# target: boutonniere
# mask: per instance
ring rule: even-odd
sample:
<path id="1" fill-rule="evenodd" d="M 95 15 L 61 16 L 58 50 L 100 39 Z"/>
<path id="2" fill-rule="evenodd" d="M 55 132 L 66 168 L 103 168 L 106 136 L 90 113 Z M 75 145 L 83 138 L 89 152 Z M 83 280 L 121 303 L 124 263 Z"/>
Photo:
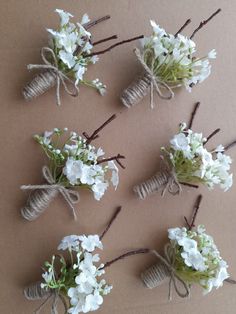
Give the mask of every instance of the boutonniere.
<path id="1" fill-rule="evenodd" d="M 213 288 L 218 288 L 222 286 L 224 281 L 234 284 L 236 283 L 233 279 L 230 279 L 227 269 L 228 267 L 227 263 L 223 260 L 212 236 L 208 235 L 203 225 L 195 226 L 195 221 L 202 197 L 200 194 L 196 201 L 194 209 L 193 217 L 190 224 L 185 216 L 184 216 L 187 227 L 179 228 L 170 228 L 168 231 L 168 236 L 169 240 L 165 247 L 163 256 L 153 249 L 152 253 L 160 260 L 158 262 L 143 272 L 141 277 L 146 287 L 151 289 L 160 286 L 169 277 L 169 300 L 171 300 L 172 292 L 172 287 L 181 298 L 188 297 L 190 294 L 191 285 L 196 284 L 200 285 L 203 289 L 204 294 L 211 292 Z"/>
<path id="2" fill-rule="evenodd" d="M 163 166 L 159 172 L 149 179 L 134 187 L 134 191 L 142 199 L 146 198 L 149 194 L 162 190 L 162 196 L 167 191 L 173 195 L 179 194 L 181 191 L 181 185 L 186 185 L 194 188 L 198 188 L 198 184 L 202 184 L 206 186 L 210 189 L 213 189 L 215 185 L 219 185 L 226 192 L 232 185 L 233 180 L 230 171 L 231 158 L 225 153 L 228 149 L 235 145 L 235 141 L 225 146 L 219 145 L 214 149 L 208 150 L 205 146 L 212 137 L 218 133 L 221 129 L 217 129 L 206 138 L 200 133 L 193 132 L 191 128 L 192 127 L 193 119 L 200 104 L 199 102 L 195 105 L 188 127 L 185 123 L 181 123 L 178 133 L 170 140 L 169 146 L 160 148 L 162 152 L 161 159 Z"/>
<path id="3" fill-rule="evenodd" d="M 151 25 L 153 29 L 152 35 L 141 40 L 141 49 L 136 48 L 135 51 L 136 56 L 143 69 L 143 73 L 134 80 L 129 87 L 124 90 L 121 95 L 121 100 L 124 105 L 129 108 L 137 104 L 147 95 L 150 89 L 151 101 L 151 109 L 154 106 L 153 99 L 154 90 L 160 98 L 169 100 L 174 97 L 174 89 L 184 86 L 189 92 L 194 85 L 204 81 L 210 75 L 211 67 L 209 60 L 216 58 L 216 52 L 214 49 L 202 57 L 196 57 L 196 45 L 193 39 L 196 33 L 216 15 L 222 10 L 220 8 L 206 20 L 201 22 L 189 38 L 180 34 L 183 30 L 191 21 L 190 19 L 177 31 L 175 35 L 167 33 L 164 29 L 151 20 Z"/>
<path id="4" fill-rule="evenodd" d="M 96 235 L 72 235 L 64 237 L 58 247 L 58 251 L 64 251 L 65 254 L 59 254 L 53 255 L 51 261 L 45 263 L 42 276 L 44 280 L 35 283 L 25 288 L 23 293 L 28 300 L 45 300 L 35 312 L 39 313 L 46 303 L 52 300 L 51 313 L 57 313 L 57 305 L 60 300 L 64 307 L 66 313 L 76 314 L 81 313 L 85 313 L 99 309 L 103 302 L 103 298 L 111 292 L 112 286 L 106 283 L 106 281 L 103 277 L 107 268 L 116 262 L 129 256 L 147 253 L 148 249 L 140 249 L 127 252 L 112 260 L 105 263 L 100 263 L 100 257 L 98 253 L 93 253 L 97 249 L 103 250 L 102 239 L 109 229 L 122 208 L 118 207 L 112 218 L 103 232 L 100 236 Z"/>
<path id="5" fill-rule="evenodd" d="M 56 94 L 57 104 L 61 105 L 60 96 L 60 87 L 61 85 L 68 94 L 75 97 L 79 94 L 79 85 L 83 85 L 94 88 L 103 96 L 107 87 L 98 79 L 88 80 L 84 78 L 85 73 L 89 65 L 94 64 L 99 60 L 98 55 L 105 53 L 118 46 L 143 37 L 139 36 L 126 40 L 118 42 L 107 48 L 102 50 L 94 51 L 94 49 L 102 43 L 118 38 L 115 35 L 95 41 L 92 40 L 92 35 L 89 31 L 92 27 L 110 18 L 108 15 L 94 21 L 90 21 L 88 15 L 84 14 L 80 22 L 74 23 L 70 21 L 73 15 L 60 9 L 55 9 L 61 19 L 59 28 L 57 30 L 47 29 L 50 36 L 49 45 L 41 49 L 41 57 L 44 64 L 28 64 L 28 70 L 37 69 L 42 71 L 35 76 L 33 80 L 24 87 L 23 92 L 25 100 L 30 100 L 41 95 L 51 88 L 56 85 Z"/>
<path id="6" fill-rule="evenodd" d="M 126 157 L 120 154 L 107 158 L 104 157 L 104 152 L 101 147 L 97 148 L 90 143 L 99 137 L 99 132 L 108 124 L 117 117 L 113 114 L 109 119 L 93 132 L 90 137 L 85 131 L 82 136 L 75 132 L 72 132 L 67 136 L 68 130 L 56 129 L 50 132 L 46 131 L 43 136 L 39 135 L 34 136 L 37 142 L 38 142 L 49 160 L 49 165 L 43 167 L 42 172 L 46 183 L 41 185 L 23 185 L 20 189 L 33 191 L 29 195 L 26 205 L 21 209 L 21 213 L 24 218 L 28 220 L 34 220 L 39 217 L 48 206 L 51 200 L 60 193 L 63 197 L 71 209 L 75 219 L 76 217 L 74 206 L 79 200 L 79 195 L 78 188 L 84 188 L 92 191 L 95 199 L 100 200 L 111 183 L 116 189 L 118 185 L 119 180 L 117 163 L 120 167 L 125 168 L 120 160 Z"/>

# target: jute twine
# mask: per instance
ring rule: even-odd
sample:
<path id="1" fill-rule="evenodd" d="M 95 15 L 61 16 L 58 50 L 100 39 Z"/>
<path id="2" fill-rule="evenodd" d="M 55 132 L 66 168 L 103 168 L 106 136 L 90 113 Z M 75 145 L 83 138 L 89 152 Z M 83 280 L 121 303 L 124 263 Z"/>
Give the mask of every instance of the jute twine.
<path id="1" fill-rule="evenodd" d="M 31 100 L 41 95 L 51 88 L 56 84 L 56 99 L 57 105 L 61 105 L 60 94 L 60 85 L 62 84 L 66 92 L 73 97 L 77 97 L 79 92 L 78 88 L 73 80 L 72 80 L 61 71 L 59 70 L 58 66 L 58 62 L 56 56 L 54 52 L 51 48 L 47 47 L 43 47 L 41 50 L 41 56 L 44 64 L 30 64 L 26 67 L 30 70 L 33 69 L 41 69 L 47 71 L 40 73 L 34 77 L 34 79 L 23 88 L 23 95 L 26 100 Z M 52 62 L 46 56 L 47 52 L 51 56 Z M 71 91 L 68 86 L 69 84 L 73 85 Z"/>
<path id="2" fill-rule="evenodd" d="M 77 218 L 76 216 L 75 209 L 73 205 L 80 200 L 78 192 L 70 189 L 68 189 L 61 185 L 56 183 L 48 167 L 44 166 L 42 169 L 42 173 L 44 178 L 48 184 L 38 185 L 22 185 L 21 188 L 23 190 L 34 190 L 30 194 L 27 201 L 26 206 L 21 209 L 21 213 L 23 217 L 27 220 L 32 221 L 38 218 L 44 211 L 49 205 L 52 199 L 59 193 L 63 196 L 69 207 L 72 211 L 75 220 Z"/>
<path id="3" fill-rule="evenodd" d="M 172 290 L 173 286 L 177 294 L 182 298 L 188 297 L 190 294 L 190 288 L 189 284 L 184 281 L 178 276 L 174 267 L 175 259 L 175 254 L 173 249 L 170 244 L 166 244 L 164 251 L 164 257 L 155 250 L 151 251 L 160 261 L 146 270 L 141 274 L 141 278 L 147 288 L 151 289 L 160 286 L 164 281 L 164 280 L 169 278 L 169 286 L 168 299 L 171 300 L 172 298 Z M 183 289 L 179 288 L 177 282 L 181 285 Z"/>
<path id="4" fill-rule="evenodd" d="M 179 194 L 182 190 L 175 173 L 174 169 L 167 169 L 157 173 L 157 174 L 153 176 L 149 179 L 133 187 L 134 192 L 138 195 L 140 199 L 144 199 L 149 195 L 153 193 L 158 192 L 162 189 L 162 193 L 161 194 L 163 197 L 166 191 L 173 195 Z"/>
<path id="5" fill-rule="evenodd" d="M 144 55 L 141 54 L 140 50 L 136 48 L 134 51 L 136 55 L 138 60 L 144 69 L 144 73 L 140 76 L 140 75 L 132 82 L 128 88 L 123 91 L 120 97 L 122 102 L 126 107 L 130 108 L 138 103 L 147 95 L 150 86 L 150 104 L 152 109 L 154 106 L 154 89 L 161 99 L 171 100 L 174 96 L 174 93 L 171 87 L 166 83 L 154 75 L 154 65 L 155 57 L 152 58 L 152 62 L 150 67 L 147 65 L 144 59 Z M 164 95 L 160 89 L 164 89 L 166 93 Z"/>
<path id="6" fill-rule="evenodd" d="M 60 299 L 64 307 L 64 313 L 67 313 L 67 305 L 65 300 L 63 296 L 57 291 L 51 290 L 49 289 L 47 290 L 41 287 L 41 284 L 42 283 L 38 282 L 29 286 L 24 289 L 24 295 L 27 300 L 44 300 L 40 305 L 34 312 L 35 314 L 39 314 L 48 302 L 52 299 L 51 312 L 51 314 L 58 314 L 57 308 L 58 304 L 58 302 Z"/>

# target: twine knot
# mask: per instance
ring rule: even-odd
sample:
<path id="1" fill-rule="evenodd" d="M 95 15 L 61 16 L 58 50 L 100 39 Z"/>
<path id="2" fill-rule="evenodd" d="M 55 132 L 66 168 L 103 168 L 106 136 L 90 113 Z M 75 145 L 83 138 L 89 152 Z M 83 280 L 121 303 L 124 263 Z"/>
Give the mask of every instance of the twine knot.
<path id="1" fill-rule="evenodd" d="M 169 287 L 168 298 L 170 302 L 172 298 L 172 288 L 173 286 L 175 290 L 178 295 L 182 298 L 188 297 L 190 294 L 190 288 L 188 283 L 187 283 L 179 277 L 174 267 L 175 259 L 175 253 L 171 245 L 167 244 L 164 249 L 164 257 L 154 250 L 150 251 L 167 267 L 169 274 L 170 278 L 169 283 Z M 184 291 L 183 291 L 178 287 L 177 282 L 180 283 Z"/>
<path id="2" fill-rule="evenodd" d="M 30 70 L 33 69 L 44 69 L 49 70 L 55 73 L 56 75 L 56 99 L 57 105 L 61 105 L 60 94 L 60 85 L 62 84 L 64 88 L 65 91 L 70 95 L 77 98 L 79 90 L 73 80 L 72 80 L 60 70 L 59 69 L 58 62 L 56 56 L 54 52 L 51 48 L 47 47 L 43 47 L 41 50 L 41 56 L 44 63 L 45 64 L 30 64 L 26 67 Z M 47 52 L 51 55 L 52 61 L 46 57 Z M 72 90 L 70 90 L 68 86 L 70 83 L 72 86 Z"/>
<path id="3" fill-rule="evenodd" d="M 31 189 L 29 190 L 42 189 L 49 189 L 56 190 L 61 193 L 61 194 L 69 206 L 72 211 L 75 221 L 77 218 L 75 210 L 74 206 L 74 204 L 79 202 L 80 198 L 78 192 L 71 189 L 66 188 L 62 185 L 56 183 L 51 173 L 51 172 L 47 166 L 42 167 L 42 173 L 44 178 L 49 184 L 50 185 L 45 184 L 41 185 L 25 185 L 21 186 L 21 189 L 24 190 Z"/>
<path id="4" fill-rule="evenodd" d="M 137 57 L 138 60 L 143 67 L 146 73 L 147 72 L 148 74 L 151 82 L 150 89 L 150 102 L 151 108 L 154 108 L 154 101 L 153 103 L 154 95 L 154 89 L 160 98 L 168 100 L 172 99 L 174 97 L 174 93 L 170 86 L 168 84 L 157 77 L 155 75 L 153 69 L 154 71 L 154 59 L 152 62 L 150 67 L 147 65 L 144 59 L 144 55 L 142 55 L 139 49 L 135 48 L 134 52 Z M 164 90 L 168 93 L 164 94 L 163 94 L 160 88 L 164 88 Z"/>

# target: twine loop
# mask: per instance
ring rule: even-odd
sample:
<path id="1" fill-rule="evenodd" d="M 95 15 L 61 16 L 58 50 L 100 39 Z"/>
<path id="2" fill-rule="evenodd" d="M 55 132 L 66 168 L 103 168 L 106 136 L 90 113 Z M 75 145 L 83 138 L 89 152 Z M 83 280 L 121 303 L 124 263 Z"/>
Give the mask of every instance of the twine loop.
<path id="1" fill-rule="evenodd" d="M 154 59 L 152 62 L 150 67 L 147 65 L 144 59 L 144 55 L 142 55 L 139 49 L 135 48 L 134 52 L 137 57 L 138 60 L 148 74 L 150 78 L 151 82 L 150 89 L 150 102 L 151 108 L 154 108 L 154 101 L 153 103 L 154 95 L 154 89 L 160 98 L 163 99 L 169 100 L 173 98 L 174 97 L 174 93 L 170 86 L 165 82 L 156 77 L 153 70 L 154 70 Z M 166 92 L 166 94 L 163 94 L 160 88 L 161 86 Z"/>
<path id="2" fill-rule="evenodd" d="M 75 209 L 73 205 L 79 202 L 80 198 L 78 192 L 71 189 L 66 188 L 62 185 L 56 183 L 51 173 L 50 169 L 46 166 L 45 165 L 42 169 L 42 173 L 44 178 L 49 184 L 35 185 L 22 185 L 21 188 L 23 190 L 47 189 L 49 189 L 58 190 L 61 194 L 65 200 L 72 211 L 75 221 L 77 218 L 75 210 Z"/>
<path id="3" fill-rule="evenodd" d="M 64 89 L 70 96 L 77 97 L 78 95 L 79 90 L 74 81 L 72 80 L 60 70 L 59 69 L 58 62 L 56 56 L 54 52 L 51 48 L 47 47 L 43 47 L 41 50 L 41 57 L 44 63 L 45 64 L 30 64 L 26 67 L 30 70 L 33 69 L 45 69 L 51 71 L 53 71 L 56 75 L 56 99 L 57 105 L 61 105 L 60 94 L 60 85 L 62 84 L 64 88 Z M 52 61 L 48 59 L 46 55 L 47 53 L 51 55 Z M 73 89 L 69 89 L 68 85 L 71 84 Z"/>
<path id="4" fill-rule="evenodd" d="M 165 194 L 167 190 L 170 194 L 175 195 L 180 194 L 182 190 L 181 186 L 178 180 L 176 172 L 173 166 L 171 167 L 167 161 L 166 162 L 163 156 L 161 156 L 161 165 L 169 174 L 168 180 L 161 194 L 163 197 Z"/>
<path id="5" fill-rule="evenodd" d="M 172 288 L 173 286 L 175 290 L 178 295 L 182 298 L 188 297 L 190 294 L 190 288 L 188 284 L 178 276 L 174 267 L 175 259 L 175 253 L 173 248 L 170 244 L 166 244 L 164 250 L 164 257 L 154 250 L 151 251 L 157 258 L 161 260 L 161 261 L 167 268 L 168 269 L 170 278 L 169 283 L 169 287 L 168 298 L 170 302 L 172 298 Z M 181 284 L 182 287 L 184 291 L 183 290 L 179 288 L 177 283 Z"/>

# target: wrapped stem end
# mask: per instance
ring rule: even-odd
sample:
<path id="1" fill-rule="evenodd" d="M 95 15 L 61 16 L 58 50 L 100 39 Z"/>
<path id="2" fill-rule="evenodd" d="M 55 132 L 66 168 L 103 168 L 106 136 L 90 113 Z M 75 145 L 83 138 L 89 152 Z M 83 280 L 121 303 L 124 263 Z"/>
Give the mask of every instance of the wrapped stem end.
<path id="1" fill-rule="evenodd" d="M 43 94 L 54 86 L 55 86 L 56 82 L 56 77 L 57 77 L 55 72 L 48 70 L 47 71 L 40 73 L 34 77 L 32 81 L 30 82 L 24 87 L 22 92 L 25 99 L 29 101 Z"/>
<path id="2" fill-rule="evenodd" d="M 124 90 L 121 95 L 120 98 L 122 102 L 125 106 L 129 108 L 139 103 L 147 94 L 151 84 L 151 80 L 150 76 L 146 71 L 144 74 L 137 77 L 129 86 L 129 87 Z"/>
<path id="3" fill-rule="evenodd" d="M 58 195 L 58 191 L 59 190 L 47 188 L 49 189 L 39 189 L 33 190 L 31 194 L 29 196 L 27 201 L 26 206 L 21 209 L 21 213 L 22 217 L 29 221 L 32 221 L 38 218 L 45 210 L 49 205 L 49 203 Z"/>
<path id="4" fill-rule="evenodd" d="M 134 186 L 133 191 L 138 195 L 140 199 L 144 199 L 149 195 L 153 193 L 157 192 L 167 184 L 169 179 L 170 175 L 168 171 L 162 171 L 164 172 L 159 172 L 155 175 L 149 179 L 138 185 Z"/>
<path id="5" fill-rule="evenodd" d="M 161 285 L 170 275 L 169 271 L 166 265 L 161 262 L 157 262 L 159 263 L 153 265 L 142 273 L 141 275 L 141 279 L 146 287 L 150 289 L 152 289 Z"/>

